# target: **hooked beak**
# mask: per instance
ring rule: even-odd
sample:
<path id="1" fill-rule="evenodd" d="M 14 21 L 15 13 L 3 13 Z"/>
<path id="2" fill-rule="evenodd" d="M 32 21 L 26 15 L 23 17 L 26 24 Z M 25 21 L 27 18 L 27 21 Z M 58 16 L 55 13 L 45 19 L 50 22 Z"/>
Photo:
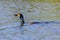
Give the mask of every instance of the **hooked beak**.
<path id="1" fill-rule="evenodd" d="M 20 17 L 20 14 L 14 14 L 14 16 L 16 16 Z"/>

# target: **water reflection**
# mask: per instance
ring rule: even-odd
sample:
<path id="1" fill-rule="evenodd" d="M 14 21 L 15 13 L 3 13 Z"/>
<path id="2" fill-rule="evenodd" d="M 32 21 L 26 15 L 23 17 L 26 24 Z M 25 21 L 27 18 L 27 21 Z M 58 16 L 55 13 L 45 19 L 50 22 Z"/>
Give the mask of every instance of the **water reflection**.
<path id="1" fill-rule="evenodd" d="M 20 33 L 23 34 L 24 34 L 24 30 L 26 30 L 24 28 L 20 26 Z"/>
<path id="2" fill-rule="evenodd" d="M 24 29 L 24 26 L 16 26 L 12 28 L 18 28 L 20 34 L 23 35 L 25 34 L 25 31 L 28 31 Z"/>

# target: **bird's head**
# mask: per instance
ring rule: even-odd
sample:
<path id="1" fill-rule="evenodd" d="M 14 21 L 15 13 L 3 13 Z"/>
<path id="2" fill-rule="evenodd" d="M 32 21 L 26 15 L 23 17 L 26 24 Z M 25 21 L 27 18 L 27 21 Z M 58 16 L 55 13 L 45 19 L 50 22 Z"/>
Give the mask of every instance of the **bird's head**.
<path id="1" fill-rule="evenodd" d="M 20 17 L 21 15 L 19 12 L 18 14 L 14 14 L 14 16 L 16 16 Z"/>
<path id="2" fill-rule="evenodd" d="M 19 17 L 20 17 L 21 20 L 25 19 L 24 18 L 22 14 L 20 13 L 16 14 L 13 15 Z"/>

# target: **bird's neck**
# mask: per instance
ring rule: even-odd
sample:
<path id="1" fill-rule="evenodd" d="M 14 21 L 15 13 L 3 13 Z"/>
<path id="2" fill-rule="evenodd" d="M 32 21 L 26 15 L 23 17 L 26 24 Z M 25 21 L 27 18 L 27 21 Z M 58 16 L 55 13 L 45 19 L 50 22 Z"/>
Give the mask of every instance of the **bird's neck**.
<path id="1" fill-rule="evenodd" d="M 21 21 L 21 26 L 23 26 L 25 22 L 24 21 L 24 17 L 22 16 L 20 17 Z"/>
<path id="2" fill-rule="evenodd" d="M 21 26 L 24 26 L 24 23 L 26 22 L 22 21 L 21 24 Z"/>
<path id="3" fill-rule="evenodd" d="M 25 24 L 23 23 L 25 23 L 23 19 L 21 23 Z"/>

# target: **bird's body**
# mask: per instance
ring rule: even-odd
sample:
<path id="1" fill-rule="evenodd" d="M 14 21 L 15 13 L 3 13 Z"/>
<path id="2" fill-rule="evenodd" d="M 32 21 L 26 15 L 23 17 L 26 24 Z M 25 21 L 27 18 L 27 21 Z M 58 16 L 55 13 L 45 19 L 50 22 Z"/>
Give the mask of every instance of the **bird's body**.
<path id="1" fill-rule="evenodd" d="M 24 20 L 24 18 L 22 14 L 20 13 L 16 14 L 13 15 L 18 16 L 19 16 L 19 17 L 21 20 L 21 26 L 23 26 L 24 24 L 31 24 L 29 25 L 41 23 L 42 22 L 28 22 L 26 23 Z"/>
<path id="2" fill-rule="evenodd" d="M 54 21 L 46 22 L 30 22 L 26 23 L 24 20 L 24 18 L 22 14 L 20 13 L 16 14 L 13 15 L 18 16 L 19 16 L 19 17 L 21 20 L 21 26 L 23 26 L 25 24 L 31 24 L 29 25 L 36 24 L 45 23 L 46 24 Z"/>

